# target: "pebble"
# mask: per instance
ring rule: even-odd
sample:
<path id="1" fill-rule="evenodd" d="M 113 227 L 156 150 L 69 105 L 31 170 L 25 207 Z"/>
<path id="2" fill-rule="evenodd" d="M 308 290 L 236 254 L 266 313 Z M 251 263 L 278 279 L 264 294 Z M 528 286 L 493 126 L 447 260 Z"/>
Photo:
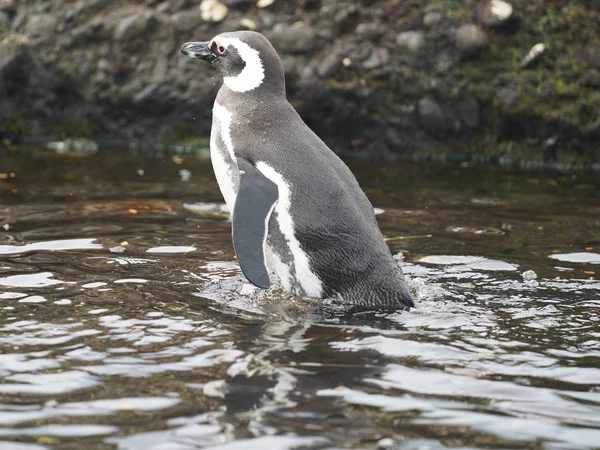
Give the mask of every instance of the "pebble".
<path id="1" fill-rule="evenodd" d="M 400 46 L 408 49 L 413 52 L 417 52 L 424 44 L 424 37 L 422 32 L 418 31 L 407 31 L 398 34 L 396 38 L 396 43 Z"/>
<path id="2" fill-rule="evenodd" d="M 513 13 L 513 8 L 511 4 L 502 0 L 492 0 L 484 4 L 480 11 L 480 19 L 483 25 L 490 27 L 500 26 L 509 21 Z"/>
<path id="3" fill-rule="evenodd" d="M 356 27 L 355 31 L 355 35 L 360 38 L 368 40 L 378 38 L 381 34 L 381 28 L 378 24 L 374 23 L 361 23 Z"/>
<path id="4" fill-rule="evenodd" d="M 456 44 L 459 50 L 465 54 L 470 55 L 477 53 L 489 46 L 489 39 L 486 33 L 481 28 L 476 25 L 470 24 L 466 24 L 459 27 L 456 31 Z"/>
<path id="5" fill-rule="evenodd" d="M 255 5 L 259 8 L 265 8 L 272 5 L 274 2 L 274 0 L 258 0 L 257 4 Z"/>
<path id="6" fill-rule="evenodd" d="M 203 0 L 199 7 L 200 8 L 201 16 L 204 21 L 208 21 L 217 23 L 222 21 L 227 17 L 229 10 L 227 6 L 217 0 Z"/>
<path id="7" fill-rule="evenodd" d="M 529 66 L 534 62 L 539 59 L 540 56 L 545 52 L 546 48 L 545 44 L 541 43 L 537 43 L 539 44 L 534 45 L 520 63 L 520 68 L 525 68 Z"/>
<path id="8" fill-rule="evenodd" d="M 248 30 L 254 31 L 257 27 L 257 24 L 252 20 L 248 18 L 244 18 L 239 21 L 241 26 Z"/>
<path id="9" fill-rule="evenodd" d="M 538 276 L 537 275 L 533 270 L 528 270 L 522 273 L 522 275 L 523 279 L 527 281 L 529 280 L 533 280 L 537 279 Z"/>

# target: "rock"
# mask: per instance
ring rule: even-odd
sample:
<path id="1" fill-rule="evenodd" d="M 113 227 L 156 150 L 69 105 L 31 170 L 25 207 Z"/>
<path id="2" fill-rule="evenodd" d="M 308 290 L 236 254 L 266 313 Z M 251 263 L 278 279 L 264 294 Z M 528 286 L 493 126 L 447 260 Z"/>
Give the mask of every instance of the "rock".
<path id="1" fill-rule="evenodd" d="M 323 78 L 327 78 L 334 74 L 342 65 L 344 57 L 342 53 L 334 51 L 328 54 L 323 61 L 319 64 L 317 68 L 317 75 Z"/>
<path id="2" fill-rule="evenodd" d="M 418 31 L 406 31 L 398 34 L 396 38 L 396 42 L 398 46 L 406 48 L 413 52 L 420 50 L 424 43 L 424 37 L 422 32 Z"/>
<path id="3" fill-rule="evenodd" d="M 479 9 L 479 17 L 482 24 L 487 27 L 495 27 L 503 25 L 511 19 L 513 11 L 513 8 L 511 4 L 502 0 L 489 0 Z"/>
<path id="4" fill-rule="evenodd" d="M 251 6 L 255 1 L 256 0 L 224 0 L 224 2 L 227 7 L 235 9 L 236 8 L 243 8 Z"/>
<path id="5" fill-rule="evenodd" d="M 456 44 L 458 49 L 465 55 L 472 55 L 477 53 L 488 47 L 489 43 L 489 39 L 485 32 L 478 26 L 471 24 L 466 24 L 459 27 L 456 31 Z"/>
<path id="6" fill-rule="evenodd" d="M 436 25 L 442 21 L 444 17 L 442 13 L 437 11 L 433 11 L 426 14 L 423 18 L 423 25 L 427 27 L 431 27 Z"/>
<path id="7" fill-rule="evenodd" d="M 384 47 L 375 47 L 370 53 L 367 59 L 363 63 L 363 67 L 369 69 L 373 69 L 378 68 L 384 66 L 389 62 L 390 58 L 390 54 L 388 49 Z"/>
<path id="8" fill-rule="evenodd" d="M 239 21 L 240 26 L 247 30 L 251 30 L 252 31 L 256 30 L 257 26 L 257 24 L 252 20 L 248 18 L 244 18 Z"/>
<path id="9" fill-rule="evenodd" d="M 519 91 L 510 87 L 506 87 L 499 90 L 496 96 L 498 103 L 505 109 L 509 109 L 513 107 L 517 102 L 520 96 Z"/>
<path id="10" fill-rule="evenodd" d="M 47 14 L 39 14 L 35 15 L 32 15 L 28 20 L 25 27 L 25 34 L 32 38 L 49 38 L 55 31 L 57 24 L 57 19 L 55 16 Z"/>
<path id="11" fill-rule="evenodd" d="M 164 1 L 156 6 L 156 10 L 158 13 L 165 14 L 171 11 L 171 5 L 169 1 Z"/>
<path id="12" fill-rule="evenodd" d="M 258 0 L 257 4 L 255 5 L 259 8 L 265 8 L 272 5 L 274 2 L 274 0 Z"/>
<path id="13" fill-rule="evenodd" d="M 439 104 L 436 101 L 429 97 L 425 97 L 418 101 L 418 111 L 420 124 L 428 134 L 435 136 L 440 136 L 446 133 L 448 127 L 446 119 Z"/>
<path id="14" fill-rule="evenodd" d="M 3 11 L 0 11 L 0 27 L 6 28 L 10 25 L 11 19 L 8 13 Z"/>
<path id="15" fill-rule="evenodd" d="M 203 20 L 217 23 L 223 21 L 227 16 L 229 11 L 227 6 L 217 0 L 203 0 L 200 7 L 201 16 Z"/>
<path id="16" fill-rule="evenodd" d="M 10 14 L 14 14 L 17 8 L 16 5 L 16 0 L 0 0 L 0 11 L 5 12 Z"/>
<path id="17" fill-rule="evenodd" d="M 183 32 L 190 31 L 197 27 L 203 21 L 200 13 L 196 11 L 181 11 L 176 13 L 171 16 L 171 21 L 174 27 L 178 31 Z"/>
<path id="18" fill-rule="evenodd" d="M 75 138 L 73 139 L 66 139 L 62 141 L 55 141 L 46 143 L 46 148 L 59 154 L 68 153 L 92 154 L 98 152 L 98 144 L 92 140 L 84 138 Z"/>
<path id="19" fill-rule="evenodd" d="M 125 41 L 133 39 L 146 33 L 156 21 L 153 13 L 147 10 L 146 12 L 138 13 L 127 17 L 121 20 L 116 29 L 114 35 L 114 39 L 118 41 Z"/>
<path id="20" fill-rule="evenodd" d="M 468 128 L 473 129 L 478 128 L 480 123 L 480 110 L 478 101 L 473 97 L 468 96 L 462 99 L 458 104 L 458 110 L 460 118 L 462 124 Z"/>
<path id="21" fill-rule="evenodd" d="M 297 22 L 292 25 L 288 26 L 281 24 L 276 25 L 271 36 L 275 43 L 275 47 L 279 50 L 290 53 L 307 53 L 313 51 L 316 47 L 316 33 L 312 26 L 304 22 Z"/>
<path id="22" fill-rule="evenodd" d="M 525 68 L 529 66 L 540 58 L 540 57 L 544 52 L 546 48 L 545 44 L 541 43 L 537 43 L 539 44 L 534 45 L 520 63 L 520 68 Z"/>
<path id="23" fill-rule="evenodd" d="M 0 74 L 2 74 L 10 65 L 27 51 L 29 41 L 27 37 L 23 35 L 12 34 L 0 41 Z"/>
<path id="24" fill-rule="evenodd" d="M 382 33 L 381 26 L 375 23 L 360 23 L 356 28 L 354 34 L 361 39 L 372 40 L 380 37 Z"/>

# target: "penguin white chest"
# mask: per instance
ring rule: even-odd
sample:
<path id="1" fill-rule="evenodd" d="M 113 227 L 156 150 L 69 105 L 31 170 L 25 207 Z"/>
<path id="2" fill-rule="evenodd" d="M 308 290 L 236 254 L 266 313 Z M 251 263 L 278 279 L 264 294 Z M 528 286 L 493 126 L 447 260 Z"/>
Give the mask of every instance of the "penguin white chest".
<path id="1" fill-rule="evenodd" d="M 213 118 L 210 142 L 210 151 L 213 168 L 219 187 L 230 212 L 233 212 L 237 191 L 239 184 L 239 173 L 237 164 L 233 149 L 233 145 L 231 137 L 231 130 L 232 114 L 225 108 L 217 103 L 215 103 L 213 109 Z"/>

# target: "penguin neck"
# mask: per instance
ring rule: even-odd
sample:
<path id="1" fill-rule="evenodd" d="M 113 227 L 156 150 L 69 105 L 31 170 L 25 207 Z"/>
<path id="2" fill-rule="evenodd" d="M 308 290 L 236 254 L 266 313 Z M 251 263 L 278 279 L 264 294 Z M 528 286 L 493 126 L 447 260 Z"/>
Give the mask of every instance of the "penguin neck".
<path id="1" fill-rule="evenodd" d="M 237 92 L 231 89 L 224 83 L 217 94 L 216 102 L 231 111 L 236 111 L 236 114 L 254 116 L 260 109 L 265 108 L 272 109 L 283 102 L 287 103 L 285 87 L 285 83 L 283 81 L 279 83 L 269 83 L 265 82 L 258 87 L 249 91 L 243 92 Z"/>

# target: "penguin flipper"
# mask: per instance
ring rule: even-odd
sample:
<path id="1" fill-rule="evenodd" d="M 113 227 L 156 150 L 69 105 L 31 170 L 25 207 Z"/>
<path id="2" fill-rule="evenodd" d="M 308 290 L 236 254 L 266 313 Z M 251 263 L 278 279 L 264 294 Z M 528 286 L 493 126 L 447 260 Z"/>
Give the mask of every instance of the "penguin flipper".
<path id="1" fill-rule="evenodd" d="M 233 226 L 232 231 L 234 248 L 242 271 L 249 281 L 260 288 L 266 289 L 270 287 L 270 282 L 265 263 L 264 244 L 268 229 L 268 222 L 273 206 L 278 198 L 278 190 L 276 185 L 262 174 L 254 165 L 242 158 L 237 158 L 238 166 L 240 172 L 239 185 L 233 213 Z"/>

